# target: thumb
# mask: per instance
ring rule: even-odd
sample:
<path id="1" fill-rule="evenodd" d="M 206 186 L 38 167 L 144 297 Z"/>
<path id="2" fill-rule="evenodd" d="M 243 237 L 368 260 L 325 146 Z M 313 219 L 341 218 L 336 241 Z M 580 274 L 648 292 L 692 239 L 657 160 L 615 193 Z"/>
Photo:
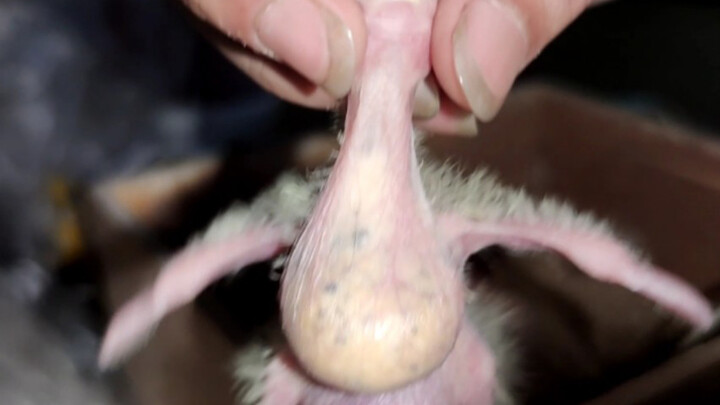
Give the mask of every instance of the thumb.
<path id="1" fill-rule="evenodd" d="M 435 18 L 432 45 L 432 63 L 437 79 L 449 97 L 460 106 L 472 111 L 480 120 L 487 121 L 493 118 L 501 106 L 517 76 L 538 53 L 585 9 L 591 4 L 593 0 L 440 0 Z"/>

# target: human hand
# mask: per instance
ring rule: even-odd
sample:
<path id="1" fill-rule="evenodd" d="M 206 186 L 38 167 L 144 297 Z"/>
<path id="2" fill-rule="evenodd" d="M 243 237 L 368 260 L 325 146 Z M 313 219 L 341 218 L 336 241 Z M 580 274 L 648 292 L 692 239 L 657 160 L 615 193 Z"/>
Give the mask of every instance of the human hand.
<path id="1" fill-rule="evenodd" d="M 500 108 L 518 74 L 549 42 L 595 0 L 439 0 L 433 28 L 431 59 L 434 78 L 427 79 L 416 97 L 415 118 L 420 126 L 440 133 L 471 134 L 477 132 L 476 119 L 490 121 Z M 366 34 L 362 9 L 357 0 L 184 0 L 197 15 L 229 37 L 230 41 L 216 40 L 217 46 L 225 56 L 265 89 L 288 101 L 313 108 L 331 108 L 349 92 L 356 68 L 361 63 L 364 53 Z"/>
<path id="2" fill-rule="evenodd" d="M 433 72 L 446 97 L 439 113 L 424 125 L 435 126 L 441 132 L 473 134 L 477 131 L 475 118 L 487 122 L 497 114 L 517 76 L 548 44 L 589 6 L 606 0 L 439 0 L 434 22 L 431 52 Z M 466 115 L 465 111 L 471 111 L 473 115 Z"/>

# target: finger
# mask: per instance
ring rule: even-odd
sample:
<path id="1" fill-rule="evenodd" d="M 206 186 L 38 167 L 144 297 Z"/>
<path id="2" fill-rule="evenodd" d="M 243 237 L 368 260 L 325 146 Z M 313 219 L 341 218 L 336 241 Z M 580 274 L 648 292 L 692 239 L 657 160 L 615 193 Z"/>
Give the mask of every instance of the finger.
<path id="1" fill-rule="evenodd" d="M 425 80 L 420 83 L 416 89 L 413 110 L 413 119 L 416 126 L 427 133 L 433 135 L 475 136 L 478 130 L 476 119 L 473 114 L 459 107 L 440 91 L 436 79 L 432 73 Z"/>
<path id="2" fill-rule="evenodd" d="M 478 123 L 476 117 L 471 113 L 459 107 L 446 96 L 442 95 L 439 100 L 439 108 L 435 114 L 427 118 L 415 117 L 415 125 L 420 129 L 430 134 L 435 135 L 468 136 L 475 136 L 478 132 Z"/>
<path id="3" fill-rule="evenodd" d="M 435 18 L 432 42 L 432 62 L 434 71 L 441 86 L 451 99 L 460 106 L 472 111 L 480 120 L 487 121 L 493 118 L 504 101 L 516 77 L 545 46 L 586 8 L 590 5 L 591 0 L 441 0 Z"/>
<path id="4" fill-rule="evenodd" d="M 262 88 L 284 100 L 296 104 L 311 108 L 322 109 L 334 108 L 338 101 L 336 97 L 314 83 L 308 80 L 287 66 L 242 48 L 236 44 L 225 41 L 215 41 L 216 45 L 222 54 Z"/>
<path id="5" fill-rule="evenodd" d="M 335 99 L 344 97 L 349 91 L 356 66 L 361 60 L 365 45 L 365 28 L 361 10 L 356 0 L 184 0 L 191 10 L 202 19 L 242 46 L 230 46 L 226 43 L 221 44 L 223 53 L 254 78 L 259 77 L 264 87 L 284 98 L 310 105 L 317 104 L 317 97 Z M 302 83 L 288 71 L 279 70 L 271 61 L 288 66 L 308 82 Z M 248 50 L 265 58 L 251 57 Z M 317 91 L 309 91 L 308 87 L 318 87 Z M 311 99 L 304 103 L 307 96 Z"/>

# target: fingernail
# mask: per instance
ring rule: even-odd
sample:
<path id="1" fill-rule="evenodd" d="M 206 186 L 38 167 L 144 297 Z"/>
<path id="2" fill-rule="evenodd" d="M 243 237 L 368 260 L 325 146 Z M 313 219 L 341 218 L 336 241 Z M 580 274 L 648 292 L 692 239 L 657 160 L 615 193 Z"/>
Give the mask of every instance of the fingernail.
<path id="1" fill-rule="evenodd" d="M 476 117 L 470 114 L 467 114 L 462 118 L 458 120 L 455 132 L 457 135 L 467 137 L 473 137 L 477 135 L 479 130 Z"/>
<path id="2" fill-rule="evenodd" d="M 310 0 L 276 0 L 269 3 L 256 19 L 256 31 L 260 42 L 269 57 L 287 64 L 309 80 L 325 89 L 328 93 L 337 98 L 343 97 L 351 88 L 355 65 L 354 45 L 351 30 L 332 12 Z"/>
<path id="3" fill-rule="evenodd" d="M 493 0 L 477 0 L 467 5 L 454 32 L 453 41 L 456 72 L 470 107 L 475 115 L 483 121 L 488 121 L 496 115 L 515 79 L 525 63 L 528 48 L 527 37 L 520 21 L 512 9 Z"/>
<path id="4" fill-rule="evenodd" d="M 449 104 L 442 105 L 440 111 L 434 117 L 427 119 L 420 119 L 416 120 L 417 125 L 430 133 L 437 134 L 467 137 L 473 137 L 477 135 L 479 130 L 478 125 L 477 118 L 471 113 L 463 111 L 457 108 L 453 104 Z"/>
<path id="5" fill-rule="evenodd" d="M 432 117 L 438 113 L 440 106 L 439 94 L 437 85 L 435 81 L 432 77 L 428 77 L 428 78 L 420 82 L 417 87 L 415 93 L 413 116 L 420 119 L 427 119 Z"/>

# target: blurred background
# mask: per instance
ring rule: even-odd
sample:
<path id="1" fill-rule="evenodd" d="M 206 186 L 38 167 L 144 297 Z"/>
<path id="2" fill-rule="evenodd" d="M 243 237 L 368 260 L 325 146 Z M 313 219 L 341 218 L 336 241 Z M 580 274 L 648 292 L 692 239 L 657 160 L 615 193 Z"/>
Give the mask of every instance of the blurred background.
<path id="1" fill-rule="evenodd" d="M 0 397 L 3 404 L 48 404 L 115 403 L 121 396 L 113 376 L 100 376 L 94 368 L 94 355 L 104 318 L 98 302 L 94 275 L 75 270 L 60 271 L 54 216 L 74 184 L 93 184 L 118 175 L 138 173 L 157 164 L 205 154 L 261 151 L 313 130 L 329 128 L 333 118 L 329 112 L 312 111 L 289 105 L 264 92 L 226 62 L 193 28 L 178 0 L 0 0 Z M 716 1 L 620 0 L 589 10 L 555 40 L 521 76 L 517 84 L 544 82 L 568 88 L 659 121 L 674 121 L 706 133 L 720 134 L 720 3 Z M 73 232 L 64 234 L 72 245 Z"/>
<path id="2" fill-rule="evenodd" d="M 582 15 L 547 48 L 522 76 L 520 80 L 543 80 L 574 87 L 623 106 L 652 115 L 659 119 L 670 119 L 717 133 L 720 128 L 720 115 L 718 111 L 720 94 L 720 5 L 715 1 L 619 0 L 594 8 Z"/>

